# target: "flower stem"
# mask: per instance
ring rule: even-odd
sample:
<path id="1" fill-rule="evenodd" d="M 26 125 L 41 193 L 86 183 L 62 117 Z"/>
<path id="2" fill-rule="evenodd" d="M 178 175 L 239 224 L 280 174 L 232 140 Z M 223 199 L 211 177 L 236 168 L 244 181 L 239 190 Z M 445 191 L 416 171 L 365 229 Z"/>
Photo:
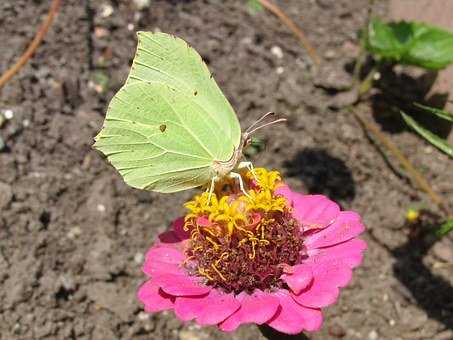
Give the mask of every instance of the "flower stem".
<path id="1" fill-rule="evenodd" d="M 350 111 L 359 122 L 362 127 L 369 132 L 384 146 L 396 157 L 401 165 L 409 175 L 413 183 L 426 193 L 430 198 L 447 217 L 449 215 L 448 211 L 442 199 L 431 187 L 429 183 L 421 173 L 414 167 L 410 161 L 402 152 L 386 135 L 381 132 L 377 126 L 358 113 L 353 108 L 349 108 Z"/>
<path id="2" fill-rule="evenodd" d="M 317 67 L 321 64 L 321 60 L 316 51 L 311 44 L 304 33 L 294 22 L 294 21 L 287 16 L 280 7 L 273 3 L 269 0 L 258 0 L 260 4 L 280 19 L 293 33 L 300 41 L 306 50 L 309 56 Z"/>
<path id="3" fill-rule="evenodd" d="M 47 17 L 40 28 L 36 33 L 34 38 L 26 50 L 15 64 L 8 69 L 0 78 L 0 89 L 21 69 L 32 56 L 37 48 L 40 44 L 48 30 L 57 12 L 61 2 L 61 0 L 53 0 L 52 4 L 49 10 Z"/>

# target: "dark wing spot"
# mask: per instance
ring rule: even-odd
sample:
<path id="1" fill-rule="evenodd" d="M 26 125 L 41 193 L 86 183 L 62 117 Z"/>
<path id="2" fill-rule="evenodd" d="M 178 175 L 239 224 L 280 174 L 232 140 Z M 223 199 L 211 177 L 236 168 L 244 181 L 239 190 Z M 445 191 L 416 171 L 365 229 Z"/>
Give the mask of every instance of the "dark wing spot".
<path id="1" fill-rule="evenodd" d="M 194 96 L 197 96 L 198 92 L 196 91 L 194 91 Z"/>
<path id="2" fill-rule="evenodd" d="M 160 131 L 163 133 L 166 129 L 166 125 L 164 124 L 163 124 L 159 126 Z"/>

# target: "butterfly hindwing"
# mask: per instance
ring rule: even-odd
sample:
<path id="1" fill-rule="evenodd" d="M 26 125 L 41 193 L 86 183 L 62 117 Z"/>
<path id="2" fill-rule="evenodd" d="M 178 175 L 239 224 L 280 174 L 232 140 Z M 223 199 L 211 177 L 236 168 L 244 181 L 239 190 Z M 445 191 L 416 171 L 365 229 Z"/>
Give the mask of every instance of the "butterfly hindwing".
<path id="1" fill-rule="evenodd" d="M 161 192 L 174 192 L 202 185 L 210 181 L 215 174 L 212 165 L 215 160 L 225 161 L 229 159 L 240 142 L 240 127 L 235 113 L 210 74 L 197 52 L 191 48 L 181 39 L 162 33 L 151 33 L 139 32 L 139 42 L 136 55 L 127 82 L 111 100 L 103 128 L 96 138 L 95 147 L 104 153 L 130 186 Z"/>

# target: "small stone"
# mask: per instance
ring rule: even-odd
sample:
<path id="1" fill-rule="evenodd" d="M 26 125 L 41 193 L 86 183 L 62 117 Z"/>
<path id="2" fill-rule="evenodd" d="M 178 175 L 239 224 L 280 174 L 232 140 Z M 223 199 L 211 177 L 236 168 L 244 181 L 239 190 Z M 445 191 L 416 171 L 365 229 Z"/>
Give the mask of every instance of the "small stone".
<path id="1" fill-rule="evenodd" d="M 143 10 L 151 6 L 151 0 L 133 0 L 134 5 L 137 9 L 138 10 Z"/>
<path id="2" fill-rule="evenodd" d="M 59 276 L 59 282 L 61 286 L 62 287 L 68 292 L 74 292 L 76 288 L 76 284 L 74 279 L 71 275 L 67 274 L 66 274 Z"/>
<path id="3" fill-rule="evenodd" d="M 22 123 L 23 127 L 28 128 L 26 127 L 30 126 L 30 120 L 26 119 L 24 119 Z"/>
<path id="4" fill-rule="evenodd" d="M 134 257 L 134 262 L 138 264 L 142 264 L 144 259 L 144 255 L 141 253 L 136 253 Z"/>
<path id="5" fill-rule="evenodd" d="M 106 209 L 105 205 L 101 204 L 98 204 L 97 206 L 97 210 L 100 212 L 105 212 L 106 210 Z"/>
<path id="6" fill-rule="evenodd" d="M 377 340 L 379 336 L 378 335 L 377 331 L 375 330 L 373 330 L 369 332 L 368 336 L 368 340 Z"/>
<path id="7" fill-rule="evenodd" d="M 72 228 L 71 228 L 67 234 L 67 237 L 70 239 L 74 239 L 81 235 L 82 231 L 81 231 L 80 227 L 76 226 Z"/>
<path id="8" fill-rule="evenodd" d="M 11 201 L 13 197 L 12 189 L 10 185 L 6 184 L 7 183 L 0 182 L 0 210 L 7 207 L 7 206 Z"/>
<path id="9" fill-rule="evenodd" d="M 179 340 L 201 340 L 201 338 L 199 334 L 201 332 L 196 332 L 189 330 L 181 330 L 179 334 Z"/>
<path id="10" fill-rule="evenodd" d="M 331 60 L 335 58 L 336 56 L 336 52 L 333 50 L 327 50 L 324 55 L 324 58 L 328 60 Z"/>
<path id="11" fill-rule="evenodd" d="M 101 27 L 95 27 L 94 32 L 95 37 L 98 38 L 103 38 L 109 35 L 109 31 L 105 28 Z"/>
<path id="12" fill-rule="evenodd" d="M 284 73 L 284 68 L 280 66 L 276 68 L 276 73 L 279 74 L 279 75 Z"/>
<path id="13" fill-rule="evenodd" d="M 389 321 L 389 325 L 393 327 L 396 323 L 397 322 L 393 319 L 390 319 Z"/>
<path id="14" fill-rule="evenodd" d="M 114 11 L 113 7 L 111 5 L 103 3 L 100 7 L 101 8 L 100 15 L 101 17 L 106 18 L 112 15 Z"/>
<path id="15" fill-rule="evenodd" d="M 139 312 L 138 316 L 137 316 L 140 321 L 148 321 L 150 318 L 150 314 L 143 312 Z"/>
<path id="16" fill-rule="evenodd" d="M 278 46 L 272 46 L 271 48 L 271 52 L 276 58 L 281 59 L 283 58 L 283 53 L 282 49 Z"/>
<path id="17" fill-rule="evenodd" d="M 359 97 L 358 92 L 356 89 L 352 89 L 352 90 L 344 92 L 340 92 L 336 95 L 332 97 L 328 104 L 329 107 L 333 109 L 340 109 L 353 104 L 356 103 Z"/>
<path id="18" fill-rule="evenodd" d="M 8 109 L 6 110 L 4 110 L 3 115 L 5 118 L 5 119 L 9 120 L 13 118 L 14 116 L 14 112 L 12 110 Z"/>
<path id="19" fill-rule="evenodd" d="M 335 337 L 336 337 L 340 338 L 345 336 L 346 334 L 346 332 L 344 328 L 338 324 L 332 324 L 328 329 L 329 334 Z"/>
<path id="20" fill-rule="evenodd" d="M 134 29 L 134 25 L 131 23 L 130 22 L 127 26 L 127 28 L 129 31 L 133 31 Z"/>

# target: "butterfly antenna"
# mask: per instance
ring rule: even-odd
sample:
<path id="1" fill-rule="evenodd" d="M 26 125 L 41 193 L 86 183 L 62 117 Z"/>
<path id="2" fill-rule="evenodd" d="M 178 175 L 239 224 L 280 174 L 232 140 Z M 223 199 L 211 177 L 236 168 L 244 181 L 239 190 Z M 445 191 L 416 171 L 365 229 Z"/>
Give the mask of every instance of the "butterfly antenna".
<path id="1" fill-rule="evenodd" d="M 250 130 L 262 121 L 268 117 L 268 116 L 276 114 L 273 112 L 269 112 L 265 114 L 257 120 L 251 125 L 247 128 L 245 132 L 248 133 L 249 131 Z"/>
<path id="2" fill-rule="evenodd" d="M 250 130 L 250 128 L 246 130 L 245 134 L 250 135 L 252 134 L 258 130 L 268 126 L 273 125 L 277 123 L 284 122 L 288 120 L 285 118 L 281 118 L 264 124 L 256 127 Z"/>

